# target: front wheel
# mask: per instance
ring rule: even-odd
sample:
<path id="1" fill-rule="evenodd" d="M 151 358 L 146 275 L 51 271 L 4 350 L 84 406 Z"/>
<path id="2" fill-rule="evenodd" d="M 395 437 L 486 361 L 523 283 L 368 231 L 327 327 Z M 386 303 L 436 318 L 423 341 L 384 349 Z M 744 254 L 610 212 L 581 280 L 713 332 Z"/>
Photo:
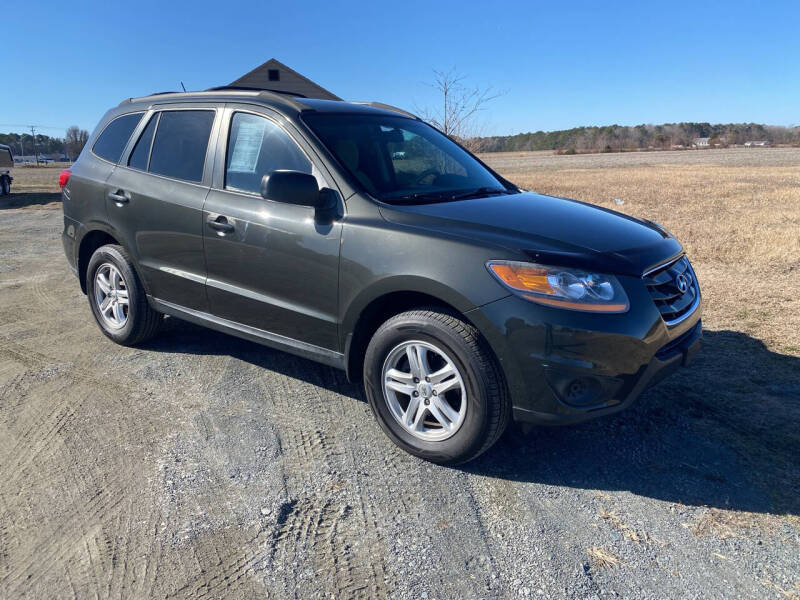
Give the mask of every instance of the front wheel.
<path id="1" fill-rule="evenodd" d="M 455 315 L 436 310 L 415 310 L 400 314 L 388 320 L 377 330 L 367 348 L 364 370 L 365 389 L 372 409 L 381 427 L 397 445 L 412 454 L 439 464 L 457 464 L 467 462 L 487 450 L 503 433 L 510 418 L 510 407 L 503 377 L 488 347 L 475 328 Z"/>
<path id="2" fill-rule="evenodd" d="M 6 196 L 10 194 L 10 181 L 8 177 L 2 177 L 0 180 L 0 196 Z"/>

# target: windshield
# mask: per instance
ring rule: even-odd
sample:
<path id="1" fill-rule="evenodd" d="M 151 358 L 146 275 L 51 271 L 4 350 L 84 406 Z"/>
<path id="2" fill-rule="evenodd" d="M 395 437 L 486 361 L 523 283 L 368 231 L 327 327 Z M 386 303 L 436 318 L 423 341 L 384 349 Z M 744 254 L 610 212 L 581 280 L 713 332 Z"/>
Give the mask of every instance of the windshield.
<path id="1" fill-rule="evenodd" d="M 446 201 L 499 193 L 511 193 L 502 182 L 477 161 L 447 137 L 423 122 L 402 117 L 375 115 L 355 115 L 324 113 L 311 113 L 302 115 L 305 121 L 342 165 L 356 179 L 375 197 L 390 203 L 422 203 Z"/>

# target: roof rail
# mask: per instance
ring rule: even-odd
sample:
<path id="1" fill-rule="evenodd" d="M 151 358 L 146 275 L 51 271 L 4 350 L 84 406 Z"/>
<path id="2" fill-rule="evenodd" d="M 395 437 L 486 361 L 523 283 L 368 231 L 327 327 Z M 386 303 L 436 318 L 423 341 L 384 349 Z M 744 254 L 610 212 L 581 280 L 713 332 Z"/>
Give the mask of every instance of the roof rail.
<path id="1" fill-rule="evenodd" d="M 204 91 L 244 91 L 267 92 L 293 97 L 306 98 L 306 96 L 298 93 L 267 88 L 263 88 L 243 86 L 220 86 L 209 88 Z"/>
<path id="2" fill-rule="evenodd" d="M 302 97 L 298 94 L 258 88 L 230 86 L 221 86 L 202 91 L 177 92 L 161 92 L 144 96 L 128 98 L 120 102 L 119 106 L 152 98 L 173 95 L 176 101 L 196 99 L 212 96 L 217 92 L 222 95 L 240 92 L 244 95 L 253 96 L 261 96 L 265 98 L 272 97 L 275 101 L 279 101 L 286 104 L 299 111 L 307 109 L 306 105 L 302 104 Z"/>
<path id="3" fill-rule="evenodd" d="M 351 103 L 355 104 L 364 105 L 399 113 L 416 120 L 421 120 L 418 116 L 410 112 L 400 108 L 387 104 L 379 102 L 371 101 L 357 101 Z"/>

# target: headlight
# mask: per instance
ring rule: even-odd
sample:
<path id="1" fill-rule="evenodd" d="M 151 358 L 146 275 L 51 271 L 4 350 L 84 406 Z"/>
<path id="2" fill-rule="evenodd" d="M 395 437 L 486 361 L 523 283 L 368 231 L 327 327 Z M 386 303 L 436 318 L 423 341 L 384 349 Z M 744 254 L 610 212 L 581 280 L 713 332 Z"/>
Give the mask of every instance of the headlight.
<path id="1" fill-rule="evenodd" d="M 615 276 L 588 272 L 582 270 L 563 267 L 548 266 L 532 263 L 509 261 L 491 261 L 486 264 L 489 270 L 503 285 L 524 298 L 541 304 L 573 310 L 609 313 L 622 313 L 628 310 L 629 302 L 625 292 Z"/>

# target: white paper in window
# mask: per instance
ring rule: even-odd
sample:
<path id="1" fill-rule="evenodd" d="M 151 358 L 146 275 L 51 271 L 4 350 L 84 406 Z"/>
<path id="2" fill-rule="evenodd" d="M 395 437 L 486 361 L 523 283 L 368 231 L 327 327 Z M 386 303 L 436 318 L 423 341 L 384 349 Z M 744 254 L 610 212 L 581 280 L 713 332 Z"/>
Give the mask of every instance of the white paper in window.
<path id="1" fill-rule="evenodd" d="M 238 118 L 238 129 L 228 170 L 230 172 L 255 173 L 259 157 L 265 130 L 266 120 L 262 118 Z"/>

